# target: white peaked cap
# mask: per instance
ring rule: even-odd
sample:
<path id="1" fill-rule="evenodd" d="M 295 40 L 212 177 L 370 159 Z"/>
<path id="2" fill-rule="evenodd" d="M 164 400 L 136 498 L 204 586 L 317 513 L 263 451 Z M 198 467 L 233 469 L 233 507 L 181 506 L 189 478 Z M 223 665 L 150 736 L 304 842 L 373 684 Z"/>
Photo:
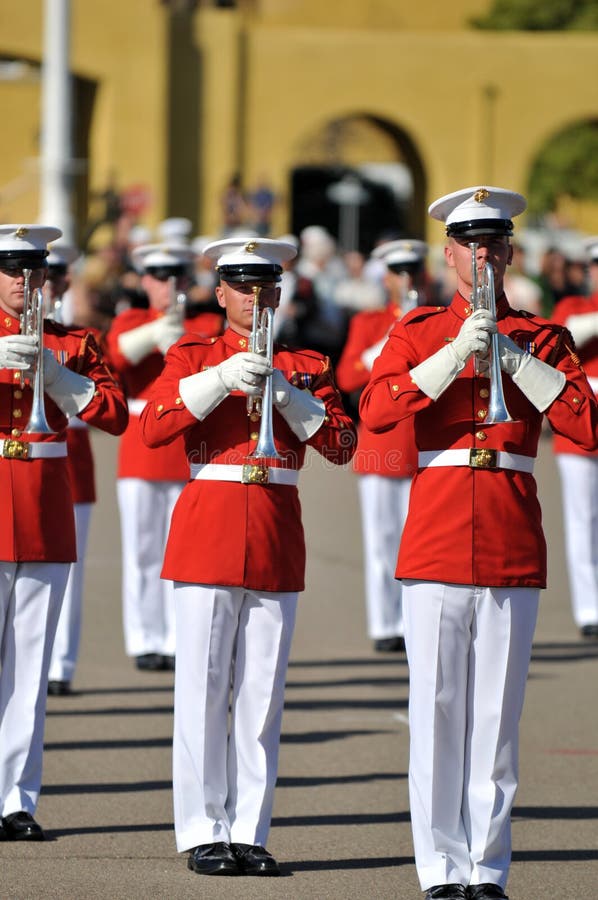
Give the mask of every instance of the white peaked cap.
<path id="1" fill-rule="evenodd" d="M 590 261 L 594 262 L 598 262 L 598 236 L 593 236 L 585 239 L 583 243 L 588 257 Z"/>
<path id="2" fill-rule="evenodd" d="M 521 194 L 503 188 L 478 186 L 460 190 L 444 196 L 433 202 L 428 209 L 430 216 L 446 223 L 447 236 L 473 236 L 485 234 L 511 235 L 513 230 L 512 218 L 525 210 L 527 205 L 525 198 Z"/>
<path id="3" fill-rule="evenodd" d="M 62 265 L 69 266 L 79 257 L 80 253 L 76 247 L 69 245 L 57 243 L 52 243 L 49 248 L 49 254 L 46 260 L 49 266 Z"/>
<path id="4" fill-rule="evenodd" d="M 33 254 L 47 255 L 48 245 L 62 236 L 62 231 L 56 227 L 32 224 L 9 224 L 0 226 L 0 254 L 6 254 L 14 256 Z"/>
<path id="5" fill-rule="evenodd" d="M 212 242 L 204 248 L 204 256 L 215 261 L 215 266 L 224 280 L 245 281 L 266 277 L 279 276 L 282 270 L 282 263 L 294 258 L 298 252 L 294 245 L 285 241 L 263 238 L 248 238 L 230 238 Z"/>
<path id="6" fill-rule="evenodd" d="M 128 243 L 139 245 L 148 243 L 151 241 L 152 235 L 150 228 L 144 225 L 138 224 L 131 228 L 128 235 Z"/>
<path id="7" fill-rule="evenodd" d="M 187 240 L 192 230 L 192 223 L 189 219 L 181 217 L 172 217 L 164 220 L 158 224 L 156 230 L 159 237 L 162 241 L 181 240 Z"/>
<path id="8" fill-rule="evenodd" d="M 377 246 L 372 252 L 371 257 L 382 260 L 387 266 L 396 265 L 420 263 L 426 256 L 428 251 L 428 246 L 424 241 L 413 239 L 400 239 L 386 242 Z"/>
<path id="9" fill-rule="evenodd" d="M 194 254 L 190 247 L 175 243 L 162 243 L 138 246 L 132 251 L 131 256 L 133 264 L 138 271 L 146 270 L 153 267 L 176 267 L 190 264 L 194 258 Z"/>

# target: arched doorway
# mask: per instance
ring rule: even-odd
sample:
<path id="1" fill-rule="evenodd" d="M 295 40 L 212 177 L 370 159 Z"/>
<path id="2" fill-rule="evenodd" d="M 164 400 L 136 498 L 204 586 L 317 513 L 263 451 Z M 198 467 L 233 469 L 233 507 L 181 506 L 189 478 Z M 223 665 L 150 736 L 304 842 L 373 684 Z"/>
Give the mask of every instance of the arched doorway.
<path id="1" fill-rule="evenodd" d="M 423 237 L 425 230 L 425 175 L 417 148 L 407 133 L 393 123 L 369 114 L 361 113 L 331 121 L 307 135 L 296 147 L 290 185 L 292 231 L 297 235 L 306 225 L 321 224 L 337 238 L 347 242 L 351 229 L 346 227 L 348 214 L 359 220 L 355 229 L 355 246 L 343 249 L 359 249 L 367 255 L 378 241 L 386 235 Z M 360 195 L 359 203 L 338 203 L 343 187 L 351 180 Z"/>

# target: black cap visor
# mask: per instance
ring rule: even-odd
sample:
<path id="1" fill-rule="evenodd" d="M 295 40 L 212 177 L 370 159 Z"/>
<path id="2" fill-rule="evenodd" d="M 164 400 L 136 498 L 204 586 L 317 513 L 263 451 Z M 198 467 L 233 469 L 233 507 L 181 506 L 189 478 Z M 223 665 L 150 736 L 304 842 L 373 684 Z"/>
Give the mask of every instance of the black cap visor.
<path id="1" fill-rule="evenodd" d="M 5 271 L 9 271 L 17 273 L 21 272 L 25 269 L 32 269 L 47 268 L 47 263 L 46 258 L 48 255 L 48 251 L 38 251 L 34 250 L 30 251 L 18 250 L 13 251 L 0 251 L 0 268 Z"/>
<path id="2" fill-rule="evenodd" d="M 216 267 L 222 280 L 232 283 L 242 283 L 254 281 L 272 282 L 275 283 L 279 281 L 282 273 L 282 266 L 275 264 L 241 264 L 237 265 L 225 265 Z"/>
<path id="3" fill-rule="evenodd" d="M 182 277 L 188 274 L 188 266 L 184 265 L 171 265 L 167 266 L 149 266 L 145 268 L 145 273 L 160 281 L 166 281 L 171 277 Z"/>
<path id="4" fill-rule="evenodd" d="M 447 226 L 446 231 L 448 237 L 472 237 L 484 235 L 489 235 L 512 236 L 514 227 L 511 219 L 479 219 L 477 220 L 453 223 Z"/>
<path id="5" fill-rule="evenodd" d="M 392 263 L 387 265 L 388 270 L 396 274 L 406 273 L 410 275 L 414 275 L 420 272 L 423 267 L 423 262 L 411 262 L 409 263 Z"/>

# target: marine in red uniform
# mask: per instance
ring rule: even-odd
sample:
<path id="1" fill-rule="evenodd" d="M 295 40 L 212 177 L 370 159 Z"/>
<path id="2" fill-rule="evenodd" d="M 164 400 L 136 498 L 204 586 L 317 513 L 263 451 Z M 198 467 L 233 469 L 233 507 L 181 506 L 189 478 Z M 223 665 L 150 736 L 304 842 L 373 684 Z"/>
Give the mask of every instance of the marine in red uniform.
<path id="1" fill-rule="evenodd" d="M 96 500 L 95 469 L 92 448 L 87 423 L 74 415 L 69 421 L 66 433 L 67 449 L 67 462 L 72 494 L 76 536 L 77 557 L 70 567 L 54 641 L 49 671 L 48 694 L 54 696 L 69 695 L 78 657 L 81 629 L 85 560 L 92 508 Z M 64 301 L 71 284 L 70 266 L 80 255 L 75 247 L 57 242 L 49 248 L 47 260 L 47 276 L 44 288 L 47 318 L 64 325 L 73 325 L 70 316 L 70 305 Z M 99 340 L 99 334 L 94 331 L 94 337 Z"/>
<path id="2" fill-rule="evenodd" d="M 0 527 L 0 806 L 4 837 L 13 840 L 42 840 L 43 831 L 34 818 L 41 782 L 44 720 L 50 655 L 70 564 L 77 557 L 73 509 L 67 462 L 66 429 L 69 418 L 77 415 L 93 426 L 118 435 L 125 429 L 128 416 L 124 396 L 112 377 L 91 334 L 43 320 L 43 356 L 38 350 L 39 332 L 35 325 L 32 333 L 20 334 L 24 297 L 28 296 L 38 322 L 43 318 L 43 310 L 35 304 L 46 273 L 47 243 L 61 236 L 58 228 L 35 225 L 0 225 L 0 492 L 4 501 Z"/>
<path id="3" fill-rule="evenodd" d="M 428 898 L 488 900 L 503 898 L 511 856 L 510 815 L 518 780 L 518 731 L 540 591 L 546 582 L 546 552 L 533 468 L 544 414 L 553 428 L 590 452 L 598 447 L 598 412 L 595 399 L 564 328 L 510 307 L 503 291 L 503 276 L 511 257 L 512 217 L 526 209 L 523 196 L 503 189 L 478 187 L 455 192 L 431 204 L 430 215 L 447 223 L 446 263 L 457 272 L 457 291 L 449 307 L 416 309 L 394 327 L 361 398 L 361 414 L 367 427 L 381 432 L 412 416 L 419 458 L 397 564 L 397 576 L 402 579 L 406 642 L 410 673 L 410 806 L 418 876 Z M 473 273 L 495 277 L 496 312 L 471 307 Z M 488 410 L 499 406 L 500 384 L 512 421 L 489 422 Z M 494 333 L 500 368 L 491 381 L 487 352 Z"/>
<path id="4" fill-rule="evenodd" d="M 139 421 L 152 385 L 164 368 L 164 355 L 172 344 L 186 332 L 194 332 L 209 338 L 222 332 L 223 317 L 213 313 L 187 316 L 185 292 L 190 283 L 189 271 L 193 258 L 192 250 L 179 240 L 169 243 L 139 246 L 132 252 L 133 263 L 142 273 L 142 286 L 148 297 L 150 309 L 129 309 L 116 317 L 107 335 L 107 342 L 110 364 L 121 378 L 128 400 L 130 416 L 129 425 L 120 442 L 117 473 L 117 491 L 121 523 L 123 575 L 123 608 L 125 647 L 127 654 L 135 658 L 137 668 L 145 670 L 173 669 L 175 652 L 174 605 L 171 585 L 159 577 L 172 510 L 189 473 L 182 439 L 152 451 L 143 443 Z"/>
<path id="5" fill-rule="evenodd" d="M 561 478 L 565 541 L 573 617 L 583 638 L 598 639 L 598 451 L 586 451 L 560 433 L 553 435 L 553 448 Z M 594 394 L 598 394 L 598 236 L 587 239 L 585 243 L 588 257 L 589 296 L 573 296 L 562 298 L 555 307 L 550 320 L 565 325 L 573 337 L 578 355 Z"/>
<path id="6" fill-rule="evenodd" d="M 353 460 L 353 469 L 358 474 L 364 548 L 364 574 L 368 633 L 378 651 L 400 651 L 405 649 L 401 593 L 401 582 L 394 577 L 397 552 L 408 507 L 411 480 L 417 468 L 417 451 L 413 434 L 413 419 L 405 419 L 390 430 L 376 434 L 360 424 L 358 447 Z M 406 239 L 386 242 L 374 249 L 372 257 L 383 261 L 386 267 L 384 282 L 388 300 L 385 308 L 358 313 L 351 319 L 347 340 L 336 368 L 336 380 L 341 390 L 351 394 L 361 391 L 368 382 L 373 364 L 380 353 L 394 324 L 411 309 L 418 305 L 418 290 L 428 246 L 420 240 Z"/>
<path id="7" fill-rule="evenodd" d="M 204 251 L 217 262 L 220 281 L 216 294 L 227 315 L 228 329 L 215 341 L 189 336 L 170 349 L 163 374 L 157 380 L 141 417 L 144 440 L 154 449 L 183 438 L 192 476 L 174 509 L 162 576 L 174 582 L 177 632 L 173 776 L 176 840 L 178 851 L 191 850 L 187 866 L 200 874 L 278 875 L 278 865 L 265 848 L 269 830 L 276 777 L 285 677 L 299 592 L 304 588 L 305 548 L 297 484 L 307 445 L 333 463 L 344 464 L 354 455 L 355 428 L 343 408 L 327 358 L 314 351 L 291 350 L 275 345 L 272 362 L 249 348 L 256 288 L 261 308 L 276 309 L 283 261 L 295 255 L 296 249 L 285 241 L 235 239 L 213 242 Z M 257 447 L 266 449 L 266 458 L 251 458 Z M 272 429 L 262 427 L 272 413 Z"/>

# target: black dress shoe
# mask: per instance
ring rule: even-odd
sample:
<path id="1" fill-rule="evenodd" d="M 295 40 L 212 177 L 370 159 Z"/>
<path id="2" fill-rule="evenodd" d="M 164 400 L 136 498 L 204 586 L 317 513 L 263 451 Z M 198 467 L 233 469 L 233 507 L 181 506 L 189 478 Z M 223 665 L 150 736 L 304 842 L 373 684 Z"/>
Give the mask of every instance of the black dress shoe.
<path id="1" fill-rule="evenodd" d="M 492 883 L 483 883 L 478 885 L 471 885 L 468 889 L 467 896 L 469 900 L 510 900 L 499 885 Z"/>
<path id="2" fill-rule="evenodd" d="M 580 628 L 580 632 L 582 637 L 588 639 L 598 639 L 598 623 L 593 623 L 584 625 Z"/>
<path id="3" fill-rule="evenodd" d="M 200 845 L 193 849 L 188 859 L 188 868 L 199 874 L 222 876 L 232 876 L 240 874 L 239 866 L 229 844 L 222 842 Z"/>
<path id="4" fill-rule="evenodd" d="M 405 642 L 404 637 L 399 636 L 385 638 L 374 640 L 374 649 L 379 652 L 405 652 Z"/>
<path id="5" fill-rule="evenodd" d="M 457 883 L 449 883 L 451 884 L 438 885 L 430 887 L 425 896 L 425 900 L 467 900 L 468 895 L 464 886 Z"/>
<path id="6" fill-rule="evenodd" d="M 260 845 L 252 845 L 240 843 L 232 843 L 231 847 L 238 861 L 239 867 L 242 875 L 263 876 L 276 876 L 280 875 L 280 870 L 276 861 L 266 849 Z"/>
<path id="7" fill-rule="evenodd" d="M 47 692 L 49 696 L 66 696 L 72 694 L 70 683 L 70 681 L 52 680 L 48 682 Z"/>
<path id="8" fill-rule="evenodd" d="M 139 655 L 135 657 L 135 663 L 138 670 L 147 671 L 158 671 L 163 670 L 163 655 L 156 653 L 149 653 L 145 654 Z"/>
<path id="9" fill-rule="evenodd" d="M 2 818 L 2 826 L 6 835 L 5 840 L 26 841 L 40 841 L 44 840 L 44 834 L 42 829 L 34 819 L 32 815 L 24 811 L 19 811 Z"/>
<path id="10" fill-rule="evenodd" d="M 170 655 L 163 655 L 162 660 L 162 668 L 167 671 L 175 671 L 175 657 Z"/>

